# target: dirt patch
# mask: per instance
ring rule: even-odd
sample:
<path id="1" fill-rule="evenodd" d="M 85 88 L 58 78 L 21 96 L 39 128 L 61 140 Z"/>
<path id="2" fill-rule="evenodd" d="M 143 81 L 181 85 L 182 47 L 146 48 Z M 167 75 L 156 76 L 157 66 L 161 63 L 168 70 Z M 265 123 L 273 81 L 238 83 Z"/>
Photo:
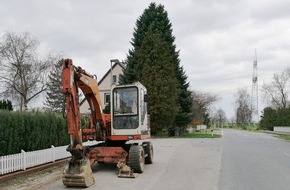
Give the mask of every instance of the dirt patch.
<path id="1" fill-rule="evenodd" d="M 61 178 L 61 175 L 64 167 L 64 163 L 62 163 L 48 168 L 27 174 L 23 174 L 12 177 L 8 179 L 2 179 L 0 182 L 0 189 L 3 190 L 33 190 L 40 189 L 45 185 Z"/>

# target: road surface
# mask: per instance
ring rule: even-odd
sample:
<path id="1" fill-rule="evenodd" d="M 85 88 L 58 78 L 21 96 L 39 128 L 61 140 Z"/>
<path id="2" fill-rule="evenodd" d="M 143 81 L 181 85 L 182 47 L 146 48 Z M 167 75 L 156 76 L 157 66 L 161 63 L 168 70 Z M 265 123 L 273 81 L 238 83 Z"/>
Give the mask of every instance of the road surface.
<path id="1" fill-rule="evenodd" d="M 117 178 L 117 169 L 115 165 L 111 165 L 103 164 L 101 165 L 95 164 L 93 172 L 96 182 L 94 185 L 85 189 L 108 190 L 114 189 L 123 190 L 175 190 L 179 189 L 184 190 L 282 190 L 290 190 L 290 142 L 276 138 L 269 134 L 259 133 L 255 133 L 243 131 L 224 129 L 222 138 L 214 139 L 171 139 L 152 139 L 154 146 L 155 157 L 153 165 L 146 165 L 145 172 L 134 179 Z M 79 188 L 67 188 L 63 185 L 58 172 L 59 180 L 52 182 L 42 183 L 40 179 L 35 189 L 44 189 L 48 190 L 63 189 L 81 189 Z M 15 189 L 26 189 L 25 185 Z M 12 188 L 6 187 L 10 190 Z"/>
<path id="2" fill-rule="evenodd" d="M 223 130 L 222 147 L 222 158 L 221 171 L 219 183 L 219 189 L 222 190 L 290 190 L 290 143 L 284 140 L 278 139 L 269 134 L 259 133 L 254 133 L 245 131 L 231 130 Z"/>
<path id="3" fill-rule="evenodd" d="M 195 189 L 204 190 L 217 190 L 218 186 L 218 181 L 220 169 L 221 147 L 221 138 L 217 139 L 153 139 L 153 140 L 155 156 L 153 165 L 146 165 L 145 172 L 138 175 L 138 177 L 134 179 L 117 178 L 117 168 L 113 165 L 101 164 L 103 165 L 97 165 L 94 169 L 94 175 L 96 182 L 94 185 L 85 189 L 104 190 L 110 190 L 114 189 L 123 190 L 134 190 L 138 189 L 143 190 L 175 190 L 179 189 L 184 190 L 191 190 Z M 61 180 L 56 181 L 56 182 L 48 184 L 42 188 L 47 190 L 66 189 Z M 81 189 L 79 188 L 68 188 L 73 189 Z"/>

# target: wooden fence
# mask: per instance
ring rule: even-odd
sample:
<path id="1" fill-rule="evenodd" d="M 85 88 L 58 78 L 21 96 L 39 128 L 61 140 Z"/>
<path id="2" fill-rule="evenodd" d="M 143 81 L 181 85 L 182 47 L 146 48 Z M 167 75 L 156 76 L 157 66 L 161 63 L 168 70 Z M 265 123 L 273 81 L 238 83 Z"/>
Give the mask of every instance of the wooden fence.
<path id="1" fill-rule="evenodd" d="M 62 146 L 58 147 L 51 146 L 51 148 L 36 151 L 26 152 L 22 150 L 21 153 L 11 155 L 1 156 L 0 159 L 0 175 L 2 175 L 20 170 L 26 170 L 26 168 L 28 168 L 47 163 L 56 161 L 57 160 L 69 157 L 72 155 L 70 153 L 66 151 L 67 145 L 66 146 Z"/>

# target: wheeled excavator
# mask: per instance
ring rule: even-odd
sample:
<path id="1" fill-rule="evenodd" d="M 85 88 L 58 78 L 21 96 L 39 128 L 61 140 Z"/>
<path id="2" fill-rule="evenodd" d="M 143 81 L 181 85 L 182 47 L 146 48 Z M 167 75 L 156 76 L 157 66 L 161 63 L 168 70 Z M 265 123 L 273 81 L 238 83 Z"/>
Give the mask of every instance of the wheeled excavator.
<path id="1" fill-rule="evenodd" d="M 112 85 L 111 90 L 111 98 L 110 102 L 111 110 L 111 114 L 104 114 L 101 107 L 101 102 L 97 80 L 95 76 L 88 73 L 80 67 L 76 67 L 71 59 L 64 59 L 62 62 L 62 89 L 65 99 L 65 113 L 67 121 L 68 132 L 70 136 L 70 144 L 67 149 L 71 154 L 71 158 L 65 166 L 62 177 L 63 185 L 70 186 L 88 187 L 94 184 L 95 180 L 92 171 L 91 166 L 96 163 L 115 163 L 119 169 L 118 177 L 125 177 L 134 178 L 136 173 L 142 173 L 146 164 L 153 164 L 153 146 L 151 142 L 145 140 L 151 138 L 149 122 L 150 118 L 147 112 L 147 102 L 148 100 L 146 88 L 139 81 L 129 85 Z M 90 124 L 89 129 L 82 129 L 79 107 L 78 90 L 82 91 L 90 107 Z M 83 139 L 92 139 L 98 142 L 95 146 L 84 146 Z"/>

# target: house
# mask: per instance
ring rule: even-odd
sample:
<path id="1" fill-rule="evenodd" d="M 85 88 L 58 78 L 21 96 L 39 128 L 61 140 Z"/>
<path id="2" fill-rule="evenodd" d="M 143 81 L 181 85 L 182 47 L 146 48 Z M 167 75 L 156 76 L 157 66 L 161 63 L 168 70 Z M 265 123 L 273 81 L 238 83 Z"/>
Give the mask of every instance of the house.
<path id="1" fill-rule="evenodd" d="M 124 63 L 117 61 L 112 65 L 112 76 L 111 73 L 111 68 L 108 70 L 98 83 L 101 101 L 101 106 L 103 110 L 110 101 L 110 95 L 111 81 L 111 77 L 112 79 L 112 83 L 117 84 L 118 84 L 119 78 L 122 73 L 123 75 L 123 70 L 125 67 Z M 90 110 L 88 102 L 85 99 L 81 101 L 80 106 L 80 113 L 83 114 L 89 114 L 90 112 Z"/>

